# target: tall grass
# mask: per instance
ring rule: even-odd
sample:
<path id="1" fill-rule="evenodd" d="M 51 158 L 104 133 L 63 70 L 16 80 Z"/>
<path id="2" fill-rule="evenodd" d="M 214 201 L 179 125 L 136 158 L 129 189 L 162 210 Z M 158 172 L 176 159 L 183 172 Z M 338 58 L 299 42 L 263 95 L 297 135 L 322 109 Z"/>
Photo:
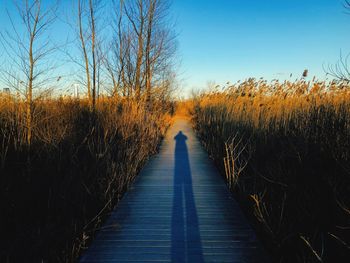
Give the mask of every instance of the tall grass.
<path id="1" fill-rule="evenodd" d="M 100 98 L 96 111 L 90 112 L 87 101 L 68 99 L 42 99 L 35 102 L 33 114 L 33 139 L 30 148 L 26 144 L 26 135 L 24 103 L 18 98 L 1 94 L 0 103 L 0 235 L 0 262 L 75 262 L 82 250 L 89 242 L 106 215 L 117 203 L 149 156 L 155 152 L 168 124 L 167 106 L 156 102 L 152 105 L 153 112 L 145 111 L 134 102 Z"/>
<path id="2" fill-rule="evenodd" d="M 196 129 L 211 156 L 216 160 L 227 180 L 228 184 L 244 208 L 276 262 L 349 262 L 350 256 L 350 88 L 346 83 L 335 81 L 328 83 L 324 82 L 299 80 L 294 82 L 268 82 L 263 80 L 250 79 L 219 91 L 215 90 L 206 92 L 195 98 L 192 113 Z"/>

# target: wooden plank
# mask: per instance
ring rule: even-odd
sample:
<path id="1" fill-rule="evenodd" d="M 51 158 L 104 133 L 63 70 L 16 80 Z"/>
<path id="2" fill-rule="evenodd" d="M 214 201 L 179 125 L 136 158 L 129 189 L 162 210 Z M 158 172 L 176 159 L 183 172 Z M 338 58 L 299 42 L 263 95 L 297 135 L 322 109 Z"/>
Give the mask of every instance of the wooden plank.
<path id="1" fill-rule="evenodd" d="M 241 262 L 253 263 L 258 262 L 269 262 L 265 253 L 237 204 L 228 190 L 224 181 L 200 144 L 188 122 L 180 119 L 170 128 L 157 156 L 153 157 L 141 172 L 134 184 L 107 221 L 102 231 L 98 233 L 94 241 L 81 257 L 80 262 L 91 263 L 110 262 Z"/>

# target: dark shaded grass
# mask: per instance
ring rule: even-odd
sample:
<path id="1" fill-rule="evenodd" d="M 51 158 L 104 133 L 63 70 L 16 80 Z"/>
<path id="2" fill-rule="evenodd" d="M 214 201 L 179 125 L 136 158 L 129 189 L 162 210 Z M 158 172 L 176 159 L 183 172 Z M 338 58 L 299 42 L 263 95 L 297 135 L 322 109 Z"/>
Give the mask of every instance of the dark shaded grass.
<path id="1" fill-rule="evenodd" d="M 350 206 L 350 155 L 349 128 L 350 108 L 348 102 L 343 102 L 338 105 L 325 104 L 302 108 L 291 109 L 288 118 L 276 119 L 267 115 L 261 116 L 262 121 L 260 125 L 255 125 L 251 119 L 242 117 L 243 113 L 235 112 L 231 105 L 240 102 L 232 97 L 221 99 L 216 95 L 206 94 L 201 100 L 212 101 L 208 103 L 197 101 L 193 114 L 194 125 L 205 146 L 225 175 L 223 160 L 226 156 L 225 143 L 236 133 L 242 140 L 241 145 L 247 145 L 242 157 L 248 160 L 248 165 L 239 178 L 237 183 L 232 189 L 276 262 L 321 262 L 348 262 L 350 258 L 350 214 L 347 210 Z M 246 111 L 255 111 L 254 107 L 247 104 Z"/>
<path id="2" fill-rule="evenodd" d="M 95 112 L 90 112 L 85 102 L 48 100 L 37 103 L 35 107 L 35 122 L 33 143 L 30 148 L 24 143 L 25 129 L 20 121 L 22 102 L 10 100 L 2 104 L 0 119 L 3 164 L 0 168 L 0 231 L 1 235 L 0 262 L 74 262 L 110 210 L 115 206 L 149 156 L 155 152 L 166 126 L 163 116 L 167 109 L 159 108 L 157 114 L 145 112 L 131 102 L 102 101 Z M 11 103 L 16 107 L 11 107 Z"/>

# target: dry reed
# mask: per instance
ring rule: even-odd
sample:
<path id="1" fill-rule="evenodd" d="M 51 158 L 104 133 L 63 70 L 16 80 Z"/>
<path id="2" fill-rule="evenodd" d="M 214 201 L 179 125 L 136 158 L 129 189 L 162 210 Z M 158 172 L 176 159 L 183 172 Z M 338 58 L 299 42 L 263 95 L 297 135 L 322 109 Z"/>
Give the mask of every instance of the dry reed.
<path id="1" fill-rule="evenodd" d="M 86 101 L 66 98 L 56 99 L 45 98 L 35 101 L 33 115 L 33 140 L 29 148 L 26 144 L 26 133 L 24 109 L 24 102 L 13 96 L 2 94 L 0 100 L 0 228 L 1 235 L 0 262 L 75 262 L 82 250 L 89 242 L 107 214 L 117 203 L 129 186 L 148 157 L 155 152 L 168 124 L 168 105 L 155 101 L 152 106 L 153 112 L 146 111 L 135 102 L 128 100 L 117 100 L 106 98 L 100 98 L 95 111 L 91 112 Z"/>
<path id="2" fill-rule="evenodd" d="M 340 81 L 326 82 L 299 80 L 292 82 L 284 82 L 249 79 L 219 91 L 215 90 L 208 91 L 194 98 L 192 112 L 194 124 L 205 146 L 223 171 L 232 190 L 243 205 L 265 244 L 271 252 L 276 262 L 348 262 L 350 254 L 350 201 L 349 196 L 350 176 L 350 88 L 348 84 Z"/>

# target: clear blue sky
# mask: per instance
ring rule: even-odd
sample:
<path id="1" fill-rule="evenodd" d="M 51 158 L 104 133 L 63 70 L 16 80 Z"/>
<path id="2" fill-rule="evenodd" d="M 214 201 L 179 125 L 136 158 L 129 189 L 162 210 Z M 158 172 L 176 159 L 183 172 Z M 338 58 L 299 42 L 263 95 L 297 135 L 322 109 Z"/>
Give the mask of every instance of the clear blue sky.
<path id="1" fill-rule="evenodd" d="M 278 78 L 283 79 L 288 78 L 290 73 L 293 73 L 293 78 L 299 77 L 304 69 L 308 69 L 311 77 L 315 75 L 321 79 L 326 77 L 322 65 L 336 62 L 342 49 L 344 54 L 350 52 L 350 16 L 343 7 L 343 0 L 179 0 L 172 0 L 173 4 L 171 13 L 176 22 L 176 30 L 178 34 L 178 56 L 181 61 L 179 69 L 179 76 L 183 81 L 183 85 L 187 90 L 205 87 L 208 81 L 215 81 L 221 85 L 229 81 L 233 82 L 250 77 L 264 77 L 268 79 Z M 10 7 L 11 0 L 0 0 L 0 30 L 4 30 L 9 25 L 4 6 Z M 64 23 L 59 23 L 56 27 L 56 31 L 61 32 L 58 36 L 65 37 L 67 30 Z M 67 7 L 72 0 L 61 0 L 61 5 Z M 53 0 L 45 0 L 49 2 Z"/>
<path id="2" fill-rule="evenodd" d="M 278 78 L 285 79 L 293 72 L 294 77 L 301 76 L 304 69 L 309 69 L 310 74 L 325 79 L 325 74 L 321 65 L 336 62 L 341 50 L 345 53 L 350 52 L 350 14 L 346 14 L 342 0 L 200 0 L 173 0 L 173 7 L 178 29 L 179 53 L 182 60 L 181 72 L 187 88 L 199 88 L 205 86 L 207 81 L 211 80 L 223 85 L 227 80 L 232 82 L 249 77 L 264 77 L 268 79 Z"/>

